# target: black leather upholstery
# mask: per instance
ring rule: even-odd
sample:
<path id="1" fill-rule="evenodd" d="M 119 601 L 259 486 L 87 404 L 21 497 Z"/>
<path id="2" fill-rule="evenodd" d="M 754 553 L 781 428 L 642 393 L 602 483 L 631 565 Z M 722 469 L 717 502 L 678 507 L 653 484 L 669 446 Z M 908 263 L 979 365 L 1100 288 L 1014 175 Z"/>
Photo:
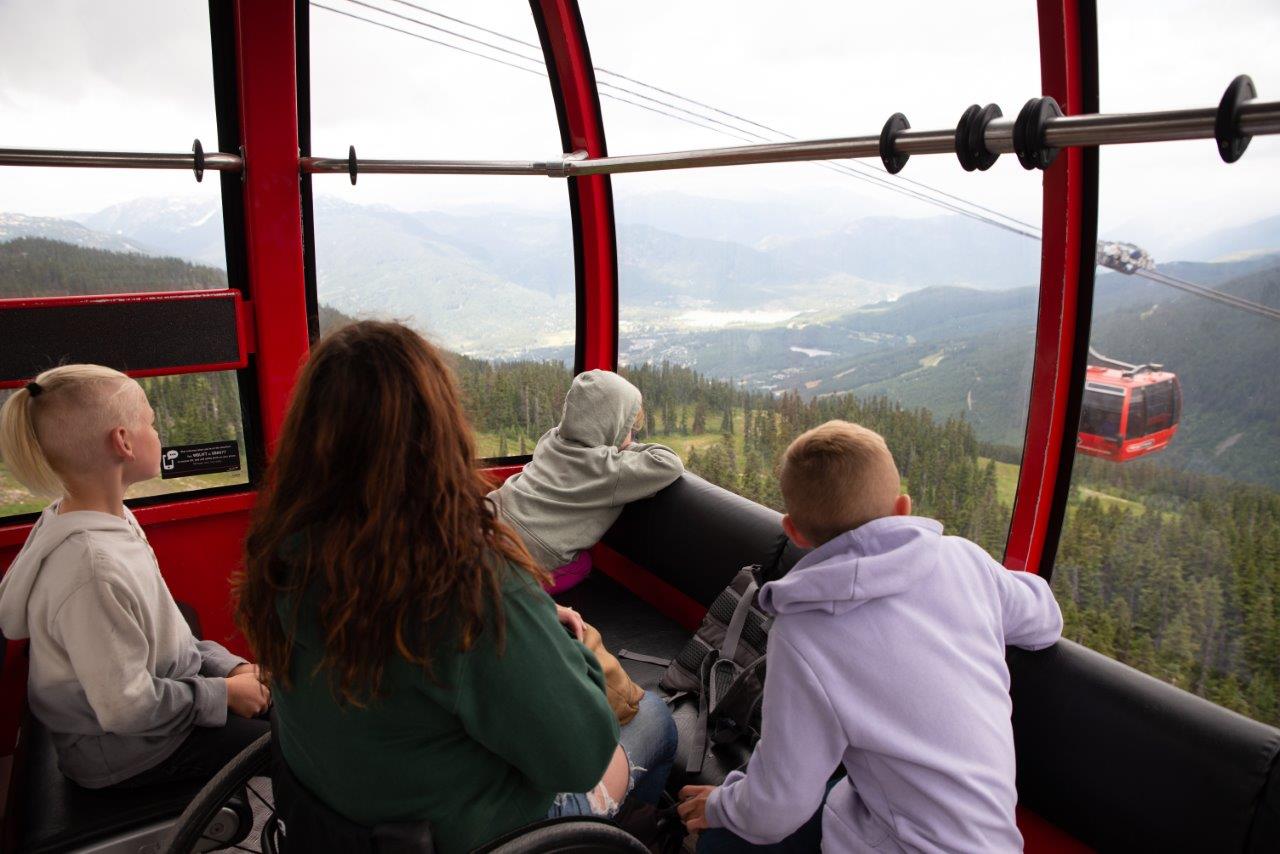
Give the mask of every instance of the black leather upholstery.
<path id="1" fill-rule="evenodd" d="M 1280 828 L 1275 819 L 1280 808 L 1277 759 L 1280 748 L 1280 731 L 1231 712 L 1067 640 L 1036 653 L 1010 649 L 1008 658 L 1012 677 L 1019 794 L 1022 804 L 1100 850 L 1280 851 Z"/>
<path id="2" fill-rule="evenodd" d="M 1020 800 L 1022 804 L 1082 841 L 1103 850 L 1147 850 L 1280 851 L 1280 730 L 1251 721 L 1072 643 L 1064 642 L 1041 653 L 1010 650 Z M 604 540 L 609 546 L 703 604 L 709 604 L 742 565 L 768 562 L 781 543 L 779 515 L 688 474 L 682 479 L 653 498 L 630 505 Z M 610 647 L 615 614 L 622 638 L 645 634 L 648 607 L 633 599 L 628 603 L 613 600 L 603 618 L 583 605 L 585 618 L 597 624 Z M 679 649 L 654 623 L 653 636 L 665 639 L 648 647 L 628 639 L 638 651 L 669 656 Z M 803 554 L 790 545 L 782 551 L 772 574 L 781 575 Z M 625 663 L 639 680 L 655 668 Z M 708 776 L 719 775 L 736 766 L 721 760 Z"/>
<path id="3" fill-rule="evenodd" d="M 204 780 L 124 791 L 84 789 L 66 779 L 58 769 L 56 752 L 49 733 L 29 714 L 23 726 L 20 762 L 22 811 L 18 851 L 32 854 L 67 851 L 177 817 L 200 789 Z"/>
<path id="4" fill-rule="evenodd" d="M 764 567 L 767 581 L 786 573 L 804 553 L 791 544 L 782 532 L 780 514 L 716 486 L 694 475 L 686 474 L 655 497 L 630 504 L 603 540 L 607 545 L 707 607 L 743 566 L 759 563 Z"/>

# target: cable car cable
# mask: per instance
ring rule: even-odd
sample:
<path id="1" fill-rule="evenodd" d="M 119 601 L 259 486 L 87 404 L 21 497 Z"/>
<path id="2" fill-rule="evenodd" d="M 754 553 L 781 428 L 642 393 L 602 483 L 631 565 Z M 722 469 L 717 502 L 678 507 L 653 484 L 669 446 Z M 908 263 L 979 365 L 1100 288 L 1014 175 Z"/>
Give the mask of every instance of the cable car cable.
<path id="1" fill-rule="evenodd" d="M 599 66 L 592 66 L 595 70 L 688 102 L 744 123 L 752 125 L 788 140 L 796 140 L 795 136 L 725 110 Z M 346 0 L 348 2 L 441 32 L 541 65 L 544 61 L 541 56 L 531 57 L 452 30 L 376 6 L 363 0 Z M 761 142 L 775 141 L 754 132 L 737 127 L 677 105 L 604 81 L 597 81 L 597 85 L 617 90 L 688 114 L 704 121 L 713 123 L 737 132 L 749 134 Z M 398 4 L 496 36 L 540 52 L 541 46 L 434 10 L 407 0 L 388 0 Z M 1025 227 L 1038 230 L 1038 226 L 904 176 L 895 176 L 900 180 Z M 612 99 L 677 119 L 668 113 L 631 102 L 624 98 L 613 97 Z M 889 171 L 870 163 L 873 168 L 888 175 Z M 685 122 L 706 129 L 713 129 L 697 122 Z M 350 15 L 374 24 L 378 22 Z M 741 141 L 749 141 L 740 136 L 732 136 Z M 920 199 L 919 195 L 911 194 L 910 197 Z M 403 33 L 399 28 L 388 27 Z M 433 40 L 437 44 L 446 44 Z"/>
<path id="2" fill-rule="evenodd" d="M 815 164 L 867 182 L 1033 240 L 1042 240 L 1041 236 L 915 191 L 894 185 L 890 180 L 853 169 L 854 164 L 845 164 L 834 161 L 823 161 Z M 1280 320 L 1280 311 L 1258 303 L 1161 273 L 1138 269 L 1134 275 L 1245 311 Z M 536 70 L 398 27 L 330 7 L 310 0 L 312 6 L 536 75 L 546 78 L 545 70 Z M 483 41 L 357 0 L 346 0 L 351 3 L 409 21 L 535 63 L 543 62 Z M 752 140 L 694 120 L 608 93 L 599 93 L 604 97 L 746 142 Z M 635 79 L 596 66 L 600 71 L 707 108 L 792 140 L 791 135 Z M 914 180 L 900 176 L 892 176 L 975 208 L 986 211 L 1030 229 L 1040 230 L 1034 225 Z M 531 47 L 538 46 L 401 0 L 390 0 Z M 605 87 L 618 89 L 729 128 L 733 126 L 669 103 L 604 82 Z M 751 131 L 733 127 L 734 131 L 751 134 L 757 140 L 770 141 Z M 887 169 L 872 166 L 889 175 Z"/>
<path id="3" fill-rule="evenodd" d="M 1031 234 L 956 206 L 903 187 L 896 186 L 881 178 L 852 169 L 853 164 L 843 164 L 831 161 L 823 161 L 815 164 L 873 184 L 903 195 L 1023 236 L 1039 239 L 1037 235 Z M 489 56 L 470 49 L 386 23 L 334 8 L 312 0 L 309 5 L 328 11 L 470 55 L 545 78 L 545 71 L 517 65 L 501 58 Z M 643 109 L 707 130 L 747 142 L 753 141 L 701 123 L 696 121 L 614 95 L 602 92 L 603 97 Z M 357 0 L 346 0 L 370 8 L 377 8 Z M 487 44 L 469 37 L 469 41 Z M 504 49 L 505 53 L 520 56 Z"/>

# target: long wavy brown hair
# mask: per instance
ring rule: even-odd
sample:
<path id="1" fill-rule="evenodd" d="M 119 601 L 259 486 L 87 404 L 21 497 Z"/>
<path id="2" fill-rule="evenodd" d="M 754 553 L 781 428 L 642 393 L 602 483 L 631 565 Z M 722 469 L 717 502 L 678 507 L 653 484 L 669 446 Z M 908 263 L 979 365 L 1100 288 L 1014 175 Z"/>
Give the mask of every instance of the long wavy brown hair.
<path id="1" fill-rule="evenodd" d="M 505 630 L 498 602 L 508 563 L 542 581 L 546 579 L 512 530 L 498 520 L 486 495 L 492 487 L 477 467 L 474 441 L 451 370 L 435 347 L 401 324 L 364 320 L 333 332 L 314 349 L 299 378 L 247 537 L 245 569 L 234 581 L 236 623 L 247 639 L 266 678 L 288 688 L 298 609 L 279 609 L 282 599 L 296 603 L 306 594 L 315 602 L 325 650 L 320 665 L 340 701 L 360 706 L 378 694 L 386 664 L 395 653 L 432 673 L 433 647 L 443 641 L 467 650 L 484 631 L 494 631 L 500 649 Z"/>

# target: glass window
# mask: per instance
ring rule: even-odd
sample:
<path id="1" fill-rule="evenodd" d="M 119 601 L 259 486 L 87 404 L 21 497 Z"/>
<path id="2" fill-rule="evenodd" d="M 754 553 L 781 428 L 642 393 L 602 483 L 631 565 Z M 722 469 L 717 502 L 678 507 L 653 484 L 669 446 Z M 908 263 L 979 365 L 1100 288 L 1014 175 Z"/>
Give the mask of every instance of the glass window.
<path id="1" fill-rule="evenodd" d="M 1066 636 L 1190 692 L 1267 723 L 1280 724 L 1280 474 L 1280 390 L 1273 367 L 1280 358 L 1280 327 L 1273 320 L 1144 279 L 1140 264 L 1131 271 L 1098 268 L 1089 346 L 1130 364 L 1160 364 L 1177 379 L 1136 375 L 1139 382 L 1158 380 L 1134 390 L 1126 435 L 1131 438 L 1176 428 L 1167 444 L 1144 441 L 1145 454 L 1126 462 L 1076 455 L 1069 504 L 1052 580 L 1066 619 Z M 1107 147 L 1100 152 L 1099 240 L 1132 245 L 1154 260 L 1156 272 L 1280 308 L 1280 204 L 1273 191 L 1280 179 L 1280 140 L 1257 136 L 1240 162 L 1224 167 L 1211 140 Z M 1209 7 L 1179 0 L 1154 17 L 1145 3 L 1099 4 L 1101 109 L 1108 112 L 1213 105 L 1234 75 L 1247 70 L 1259 86 L 1280 85 L 1280 57 L 1273 44 L 1280 27 L 1280 6 L 1241 0 Z M 1087 385 L 1080 432 L 1092 432 L 1096 395 Z M 1219 28 L 1223 15 L 1249 26 Z"/>
<path id="2" fill-rule="evenodd" d="M 1083 401 L 1080 432 L 1112 438 L 1118 438 L 1124 403 L 1124 390 L 1098 384 L 1090 383 L 1086 388 Z"/>
<path id="3" fill-rule="evenodd" d="M 1172 381 L 1164 381 L 1152 385 L 1146 389 L 1146 401 L 1147 431 L 1152 432 L 1167 429 L 1175 423 L 1174 408 L 1174 387 Z"/>
<path id="4" fill-rule="evenodd" d="M 917 157 L 894 179 L 875 161 L 768 165 L 613 176 L 620 261 L 620 355 L 625 371 L 640 383 L 650 416 L 649 438 L 677 448 L 693 471 L 762 503 L 781 509 L 775 471 L 782 452 L 797 433 L 832 417 L 861 421 L 885 434 L 920 510 L 1001 555 L 1018 474 L 1030 382 L 1039 273 L 1040 180 L 1006 156 L 986 173 L 964 173 L 952 157 Z M 877 133 L 891 113 L 903 110 L 915 127 L 954 127 L 965 106 L 979 98 L 1001 104 L 1011 114 L 1040 89 L 1034 6 L 1014 5 L 1004 11 L 999 31 L 975 27 L 962 8 L 923 2 L 881 10 L 816 2 L 791 3 L 784 14 L 764 2 L 648 3 L 643 9 L 593 0 L 582 3 L 611 154 Z"/>
<path id="5" fill-rule="evenodd" d="M 239 451 L 239 469 L 228 472 L 172 478 L 159 478 L 136 484 L 126 494 L 127 499 L 161 496 L 172 493 L 248 484 L 249 480 L 242 416 L 235 371 L 147 378 L 139 379 L 156 414 L 156 427 L 163 447 L 235 440 Z M 32 495 L 14 479 L 0 460 L 0 518 L 40 511 L 47 502 Z M 0 405 L 10 395 L 12 391 L 0 391 Z"/>
<path id="6" fill-rule="evenodd" d="M 1146 419 L 1145 389 L 1140 386 L 1131 389 L 1129 394 L 1128 411 L 1126 431 L 1126 438 L 1131 439 L 1143 436 L 1147 432 Z"/>
<path id="7" fill-rule="evenodd" d="M 323 327 L 348 318 L 393 318 L 407 322 L 453 354 L 483 456 L 528 454 L 539 436 L 558 420 L 572 365 L 576 319 L 572 231 L 564 183 L 540 177 L 362 175 L 354 188 L 344 176 L 314 176 L 317 285 Z M 529 5 L 518 0 L 496 3 L 434 2 L 437 11 L 502 34 L 497 36 L 423 10 L 401 7 L 385 13 L 343 6 L 357 18 L 311 7 L 312 150 L 316 155 L 345 156 L 349 144 L 366 158 L 553 159 L 562 151 L 557 118 Z"/>
<path id="8" fill-rule="evenodd" d="M 198 137 L 209 152 L 218 148 L 207 4 L 175 4 L 155 0 L 94 4 L 59 1 L 0 5 L 0 121 L 8 147 L 187 152 Z M 2 167 L 0 173 L 0 308 L 4 299 L 228 287 L 219 183 L 215 174 L 198 184 L 190 172 Z M 242 416 L 234 371 L 142 380 L 155 408 L 161 441 L 170 445 L 235 439 L 244 458 Z M 237 472 L 149 482 L 135 486 L 129 497 L 247 483 L 247 467 Z M 43 505 L 24 491 L 0 464 L 0 517 L 36 511 Z"/>

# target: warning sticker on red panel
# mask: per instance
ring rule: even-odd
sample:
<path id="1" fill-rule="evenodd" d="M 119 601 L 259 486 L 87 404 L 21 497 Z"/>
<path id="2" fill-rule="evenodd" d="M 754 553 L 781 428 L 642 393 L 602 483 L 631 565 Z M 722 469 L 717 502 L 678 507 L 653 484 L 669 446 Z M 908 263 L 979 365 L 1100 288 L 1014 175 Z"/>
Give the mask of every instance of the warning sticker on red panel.
<path id="1" fill-rule="evenodd" d="M 240 470 L 241 466 L 237 441 L 222 441 L 207 443 L 163 447 L 161 454 L 161 475 L 163 479 L 236 471 Z"/>

